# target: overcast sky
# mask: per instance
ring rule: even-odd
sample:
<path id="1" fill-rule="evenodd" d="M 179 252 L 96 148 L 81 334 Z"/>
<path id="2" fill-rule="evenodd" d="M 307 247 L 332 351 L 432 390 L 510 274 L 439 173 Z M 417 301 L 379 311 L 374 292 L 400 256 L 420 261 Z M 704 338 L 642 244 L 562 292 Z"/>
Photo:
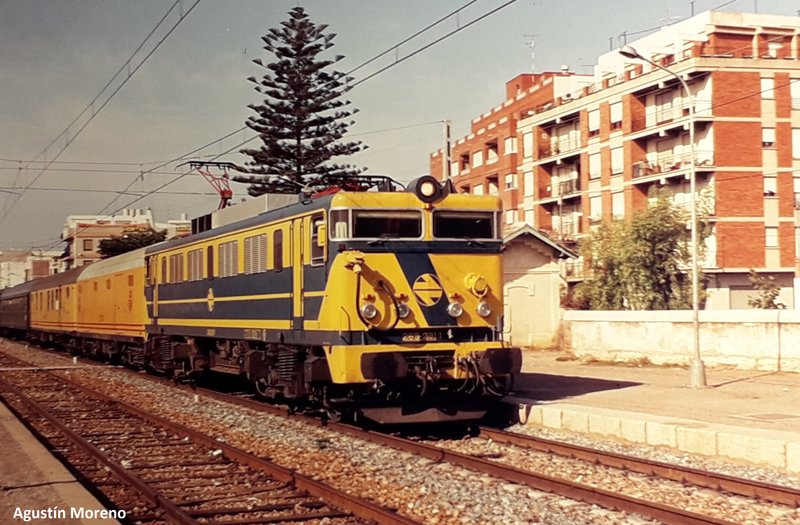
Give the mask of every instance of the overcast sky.
<path id="1" fill-rule="evenodd" d="M 246 105 L 261 102 L 246 77 L 261 74 L 252 59 L 269 56 L 262 50 L 260 37 L 284 20 L 289 9 L 302 4 L 316 23 L 325 24 L 337 35 L 332 53 L 346 56 L 336 67 L 344 72 L 370 59 L 467 3 L 465 10 L 353 75 L 357 81 L 504 4 L 507 0 L 345 0 L 288 1 L 270 0 L 200 0 L 182 0 L 124 71 L 96 101 L 94 108 L 109 102 L 90 122 L 88 112 L 60 135 L 107 84 L 173 4 L 175 0 L 0 0 L 0 218 L 0 248 L 57 247 L 66 215 L 108 213 L 127 206 L 152 209 L 157 220 L 199 215 L 216 208 L 217 199 L 199 175 L 184 176 L 151 196 L 133 203 L 136 196 L 106 193 L 125 189 L 142 195 L 174 180 L 184 171 L 177 160 L 140 177 L 167 160 L 177 159 L 242 127 L 252 113 Z M 371 146 L 349 161 L 404 182 L 428 171 L 428 155 L 442 146 L 442 119 L 452 119 L 454 139 L 467 134 L 470 120 L 502 102 L 505 82 L 523 72 L 558 70 L 563 64 L 580 73 L 590 73 L 597 56 L 621 44 L 620 34 L 650 30 L 689 16 L 692 3 L 696 13 L 721 5 L 723 1 L 572 0 L 519 0 L 355 87 L 347 96 L 360 111 L 350 134 Z M 722 9 L 796 16 L 800 1 L 737 0 Z M 211 158 L 253 136 L 249 131 L 239 133 L 191 156 Z M 123 81 L 188 10 L 188 15 L 120 89 Z M 248 158 L 234 152 L 218 159 L 243 164 Z M 233 185 L 236 201 L 247 194 L 243 185 Z M 67 147 L 45 172 L 42 168 L 68 143 Z"/>

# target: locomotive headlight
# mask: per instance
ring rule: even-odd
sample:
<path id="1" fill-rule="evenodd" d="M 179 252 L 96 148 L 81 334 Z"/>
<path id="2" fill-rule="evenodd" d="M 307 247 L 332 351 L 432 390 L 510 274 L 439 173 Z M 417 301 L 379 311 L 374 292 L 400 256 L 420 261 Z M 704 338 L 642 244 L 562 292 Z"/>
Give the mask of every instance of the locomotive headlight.
<path id="1" fill-rule="evenodd" d="M 490 315 L 492 311 L 491 306 L 485 301 L 481 301 L 477 304 L 476 310 L 479 316 L 484 317 L 484 318 Z"/>
<path id="2" fill-rule="evenodd" d="M 451 317 L 456 318 L 462 315 L 464 310 L 463 311 L 463 306 L 459 303 L 453 303 L 449 304 L 447 308 L 447 312 Z"/>
<path id="3" fill-rule="evenodd" d="M 399 303 L 397 306 L 397 313 L 400 318 L 406 318 L 410 313 L 410 309 L 407 304 L 403 303 Z"/>
<path id="4" fill-rule="evenodd" d="M 378 309 L 374 306 L 376 305 L 370 303 L 366 303 L 360 307 L 360 312 L 364 318 L 370 320 L 376 317 L 378 313 Z"/>
<path id="5" fill-rule="evenodd" d="M 434 196 L 437 189 L 434 183 L 430 180 L 426 180 L 420 184 L 419 188 L 419 192 L 422 196 L 426 198 L 430 198 Z"/>

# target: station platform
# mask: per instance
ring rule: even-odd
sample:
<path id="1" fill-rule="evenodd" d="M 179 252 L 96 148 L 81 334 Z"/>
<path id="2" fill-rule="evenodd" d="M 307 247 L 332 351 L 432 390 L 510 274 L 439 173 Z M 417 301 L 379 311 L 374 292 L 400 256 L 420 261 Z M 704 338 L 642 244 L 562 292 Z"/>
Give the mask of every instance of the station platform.
<path id="1" fill-rule="evenodd" d="M 23 523 L 24 511 L 37 512 L 28 516 L 45 516 L 31 519 L 27 522 L 41 524 L 75 525 L 84 524 L 119 524 L 117 520 L 71 518 L 73 509 L 103 510 L 105 506 L 83 487 L 75 478 L 29 431 L 4 404 L 0 401 L 0 442 L 2 446 L 0 457 L 0 523 Z M 62 510 L 66 517 L 59 516 Z"/>
<path id="2" fill-rule="evenodd" d="M 524 350 L 522 372 L 515 382 L 514 395 L 506 397 L 506 401 L 519 404 L 520 423 L 589 434 L 605 439 L 667 447 L 680 451 L 769 467 L 792 474 L 800 474 L 800 374 L 706 368 L 706 388 L 690 388 L 690 372 L 686 368 L 604 363 L 577 360 L 565 353 Z"/>

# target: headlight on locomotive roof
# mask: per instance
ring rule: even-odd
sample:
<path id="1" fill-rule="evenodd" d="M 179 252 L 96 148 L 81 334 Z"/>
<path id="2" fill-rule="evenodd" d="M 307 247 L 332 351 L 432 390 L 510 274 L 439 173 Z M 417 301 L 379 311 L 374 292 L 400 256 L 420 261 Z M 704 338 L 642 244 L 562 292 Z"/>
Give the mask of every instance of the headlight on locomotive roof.
<path id="1" fill-rule="evenodd" d="M 476 310 L 479 316 L 484 317 L 488 317 L 492 312 L 491 306 L 485 301 L 480 301 L 477 306 Z"/>
<path id="2" fill-rule="evenodd" d="M 378 313 L 378 310 L 375 305 L 370 303 L 366 303 L 360 307 L 360 311 L 364 318 L 370 320 L 376 317 Z"/>
<path id="3" fill-rule="evenodd" d="M 406 318 L 410 313 L 410 309 L 407 304 L 403 303 L 399 303 L 397 307 L 397 313 L 400 318 Z"/>
<path id="4" fill-rule="evenodd" d="M 433 197 L 436 193 L 437 189 L 436 185 L 430 180 L 426 180 L 420 184 L 419 189 L 420 194 L 425 197 L 429 198 Z"/>
<path id="5" fill-rule="evenodd" d="M 462 315 L 464 310 L 463 311 L 463 306 L 459 303 L 450 303 L 447 308 L 447 312 L 451 317 L 456 318 Z"/>

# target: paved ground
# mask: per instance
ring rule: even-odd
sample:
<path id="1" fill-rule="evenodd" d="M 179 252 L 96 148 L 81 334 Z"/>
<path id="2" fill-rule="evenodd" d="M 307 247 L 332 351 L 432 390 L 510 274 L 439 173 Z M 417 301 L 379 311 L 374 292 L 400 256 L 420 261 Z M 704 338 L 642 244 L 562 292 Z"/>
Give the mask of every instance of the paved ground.
<path id="1" fill-rule="evenodd" d="M 526 351 L 523 360 L 523 371 L 516 384 L 516 395 L 512 400 L 522 404 L 521 418 L 530 424 L 603 435 L 617 439 L 668 446 L 690 452 L 719 455 L 779 468 L 800 474 L 800 374 L 792 373 L 707 369 L 707 388 L 695 389 L 689 387 L 689 371 L 682 368 L 604 364 L 572 360 L 561 353 Z"/>
<path id="2" fill-rule="evenodd" d="M 527 351 L 524 356 L 523 374 L 516 383 L 518 397 L 536 401 L 577 403 L 582 405 L 647 413 L 664 416 L 694 419 L 710 422 L 800 433 L 800 374 L 792 373 L 706 369 L 707 388 L 695 389 L 689 387 L 690 375 L 688 369 L 656 366 L 632 366 L 583 362 L 574 360 L 564 360 L 565 353 Z"/>
<path id="3" fill-rule="evenodd" d="M 51 453 L 20 423 L 4 404 L 0 403 L 0 442 L 2 449 L 0 456 L 0 523 L 23 523 L 23 519 L 14 519 L 15 512 L 29 510 L 46 511 L 53 508 L 53 519 L 33 519 L 31 523 L 68 525 L 85 523 L 94 525 L 118 523 L 114 520 L 93 519 L 89 520 L 72 519 L 57 519 L 56 509 L 64 509 L 68 518 L 72 507 L 99 510 L 106 508 L 86 491 Z"/>

